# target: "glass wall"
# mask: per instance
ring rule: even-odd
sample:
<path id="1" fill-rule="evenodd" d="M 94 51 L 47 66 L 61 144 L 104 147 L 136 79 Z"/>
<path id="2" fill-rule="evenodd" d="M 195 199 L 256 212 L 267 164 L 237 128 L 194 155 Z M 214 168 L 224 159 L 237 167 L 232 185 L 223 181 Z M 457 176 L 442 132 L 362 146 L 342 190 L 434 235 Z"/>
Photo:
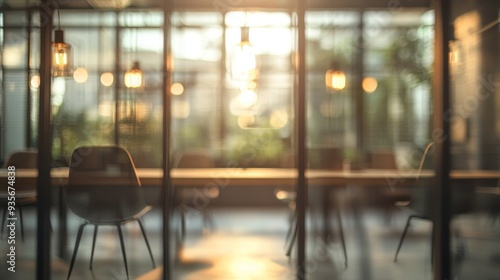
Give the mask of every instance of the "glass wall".
<path id="1" fill-rule="evenodd" d="M 74 71 L 71 77 L 52 77 L 51 84 L 52 168 L 69 167 L 72 151 L 79 146 L 119 144 L 127 149 L 140 172 L 161 173 L 163 145 L 163 100 L 165 92 L 171 99 L 171 131 L 169 145 L 172 167 L 182 174 L 181 168 L 219 168 L 208 175 L 210 183 L 173 185 L 170 254 L 172 262 L 169 272 L 176 279 L 221 279 L 222 275 L 239 279 L 244 274 L 266 279 L 296 279 L 297 241 L 293 239 L 296 220 L 296 185 L 273 183 L 296 174 L 298 136 L 306 138 L 307 164 L 306 261 L 307 279 L 433 279 L 433 241 L 437 210 L 448 209 L 451 215 L 449 239 L 452 275 L 458 278 L 490 279 L 499 272 L 498 231 L 499 166 L 497 142 L 500 132 L 496 110 L 499 79 L 499 6 L 494 0 L 477 3 L 452 2 L 452 39 L 449 43 L 451 106 L 443 114 L 451 135 L 442 135 L 435 128 L 435 98 L 441 96 L 435 84 L 435 13 L 425 2 L 409 6 L 388 7 L 386 2 L 375 8 L 306 1 L 310 9 L 305 12 L 305 53 L 299 53 L 296 7 L 269 7 L 259 2 L 256 7 L 239 7 L 240 1 L 215 1 L 212 5 L 175 2 L 167 25 L 161 9 L 60 9 L 54 18 L 54 27 L 64 29 L 65 40 L 73 46 Z M 42 23 L 38 11 L 9 9 L 0 11 L 1 76 L 0 99 L 0 160 L 3 164 L 13 151 L 38 147 L 38 102 L 40 90 L 40 38 Z M 53 187 L 51 208 L 53 279 L 66 278 L 82 218 L 67 209 L 68 198 L 62 177 Z M 91 229 L 85 229 L 72 277 L 78 279 L 101 278 L 119 279 L 126 278 L 117 230 L 100 227 L 93 271 L 87 268 L 86 260 L 92 257 Z M 157 265 L 162 262 L 163 224 L 160 200 L 161 190 L 159 181 L 143 179 L 143 199 L 154 208 L 143 218 Z M 129 224 L 124 234 L 131 278 L 162 273 L 161 269 L 153 269 L 138 224 Z M 26 235 L 17 248 L 20 272 L 15 279 L 35 279 L 35 256 L 36 239 L 36 208 L 26 207 L 24 226 Z M 306 135 L 297 135 L 297 118 L 298 72 L 298 56 L 305 55 Z M 448 195 L 451 204 L 435 203 L 435 172 L 448 160 L 452 166 Z M 260 176 L 268 171 L 272 176 L 253 183 L 228 180 L 236 171 Z M 126 86 L 125 73 L 136 66 L 144 73 L 139 87 Z M 451 157 L 443 159 L 436 153 L 445 138 L 450 140 Z M 169 33 L 171 53 L 165 56 L 164 32 Z M 10 279 L 3 263 L 0 278 Z M 117 175 L 117 165 L 106 170 Z M 9 249 L 3 241 L 2 252 Z"/>

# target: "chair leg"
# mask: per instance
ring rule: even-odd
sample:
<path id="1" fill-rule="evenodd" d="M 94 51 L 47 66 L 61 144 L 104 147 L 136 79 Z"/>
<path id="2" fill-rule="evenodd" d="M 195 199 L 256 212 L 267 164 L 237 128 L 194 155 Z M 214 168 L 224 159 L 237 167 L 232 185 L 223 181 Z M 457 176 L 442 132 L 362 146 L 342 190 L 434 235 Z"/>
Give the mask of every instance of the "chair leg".
<path id="1" fill-rule="evenodd" d="M 95 248 L 96 241 L 98 229 L 98 225 L 94 225 L 93 242 L 92 244 L 91 255 L 89 269 L 92 270 L 93 260 Z"/>
<path id="2" fill-rule="evenodd" d="M 289 257 L 291 256 L 291 253 L 294 246 L 295 241 L 297 237 L 298 231 L 298 227 L 297 222 L 296 220 L 293 224 L 293 232 L 292 239 L 291 239 L 286 252 L 286 256 Z"/>
<path id="3" fill-rule="evenodd" d="M 462 261 L 464 259 L 466 252 L 466 246 L 465 241 L 461 233 L 460 229 L 456 226 L 453 232 L 456 240 L 456 257 L 458 261 Z"/>
<path id="4" fill-rule="evenodd" d="M 74 264 L 78 250 L 80 242 L 84 227 L 88 224 L 86 223 L 82 223 L 84 224 L 80 225 L 75 243 L 75 245 L 68 273 L 67 279 L 69 280 Z"/>
<path id="5" fill-rule="evenodd" d="M 434 237 L 432 233 L 430 236 L 431 249 L 430 252 L 430 262 L 431 268 L 433 268 L 434 262 Z"/>
<path id="6" fill-rule="evenodd" d="M 339 233 L 342 245 L 344 255 L 345 259 L 345 266 L 347 269 L 348 264 L 348 260 L 346 246 L 343 228 L 342 220 L 340 212 L 340 207 L 337 206 L 336 212 L 339 230 Z M 337 204 L 338 206 L 338 203 Z"/>
<path id="7" fill-rule="evenodd" d="M 123 234 L 121 227 L 121 225 L 117 225 L 118 232 L 121 246 L 123 258 L 124 259 L 125 267 L 127 278 L 128 279 L 130 279 L 129 275 L 128 264 L 126 256 L 125 247 L 124 241 Z"/>
<path id="8" fill-rule="evenodd" d="M 415 217 L 414 215 L 410 215 L 407 220 L 406 225 L 400 240 L 394 257 L 394 262 L 397 262 L 397 257 L 401 248 L 403 242 L 408 230 L 411 220 L 411 219 Z"/>
<path id="9" fill-rule="evenodd" d="M 293 211 L 290 216 L 289 226 L 287 232 L 285 240 L 285 248 L 287 248 L 287 246 L 291 240 L 290 240 L 292 233 L 294 229 L 294 224 L 296 221 L 295 215 L 295 211 Z"/>
<path id="10" fill-rule="evenodd" d="M 215 224 L 212 213 L 210 210 L 205 209 L 202 214 L 203 216 L 204 232 L 208 232 L 216 230 L 215 229 Z"/>
<path id="11" fill-rule="evenodd" d="M 156 263 L 155 263 L 151 248 L 147 237 L 142 223 L 140 219 L 137 219 L 138 222 L 142 233 L 147 246 L 153 266 L 153 268 L 156 268 Z"/>
<path id="12" fill-rule="evenodd" d="M 181 209 L 179 213 L 180 213 L 181 232 L 181 242 L 183 242 L 185 241 L 186 231 L 186 219 L 184 210 Z"/>

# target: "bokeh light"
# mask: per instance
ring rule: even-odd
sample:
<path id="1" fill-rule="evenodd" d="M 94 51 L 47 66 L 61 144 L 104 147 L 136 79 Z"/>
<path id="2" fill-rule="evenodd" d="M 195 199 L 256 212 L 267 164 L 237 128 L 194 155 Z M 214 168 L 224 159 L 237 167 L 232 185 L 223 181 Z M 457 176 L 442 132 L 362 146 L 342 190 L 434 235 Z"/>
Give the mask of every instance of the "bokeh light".
<path id="1" fill-rule="evenodd" d="M 376 89 L 378 85 L 378 83 L 376 79 L 372 77 L 365 77 L 362 82 L 362 86 L 364 91 L 367 93 L 373 93 Z"/>
<path id="2" fill-rule="evenodd" d="M 102 74 L 100 78 L 100 81 L 103 86 L 108 87 L 112 85 L 114 81 L 114 77 L 112 73 L 108 72 L 106 72 Z"/>
<path id="3" fill-rule="evenodd" d="M 184 86 L 180 83 L 173 83 L 170 90 L 173 96 L 174 95 L 179 95 L 183 94 L 184 90 Z"/>
<path id="4" fill-rule="evenodd" d="M 88 73 L 86 69 L 82 67 L 77 67 L 73 73 L 73 76 L 74 80 L 78 83 L 85 83 L 88 79 Z"/>

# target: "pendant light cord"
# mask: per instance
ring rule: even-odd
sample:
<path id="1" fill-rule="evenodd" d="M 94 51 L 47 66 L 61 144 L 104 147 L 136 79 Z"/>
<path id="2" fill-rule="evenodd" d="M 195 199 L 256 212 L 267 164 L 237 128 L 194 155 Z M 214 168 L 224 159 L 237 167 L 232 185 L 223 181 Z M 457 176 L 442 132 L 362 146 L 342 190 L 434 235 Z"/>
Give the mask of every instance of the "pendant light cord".
<path id="1" fill-rule="evenodd" d="M 60 24 L 60 14 L 59 9 L 57 9 L 58 21 L 58 29 L 60 30 L 61 29 Z"/>

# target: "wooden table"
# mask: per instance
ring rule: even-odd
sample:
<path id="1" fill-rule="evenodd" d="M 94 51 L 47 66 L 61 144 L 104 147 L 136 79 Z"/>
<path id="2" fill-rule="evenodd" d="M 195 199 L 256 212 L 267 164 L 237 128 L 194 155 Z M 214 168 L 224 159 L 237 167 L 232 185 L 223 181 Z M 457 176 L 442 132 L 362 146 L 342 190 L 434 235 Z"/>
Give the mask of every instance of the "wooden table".
<path id="1" fill-rule="evenodd" d="M 201 186 L 214 183 L 222 186 L 229 185 L 267 186 L 286 185 L 292 186 L 296 183 L 297 175 L 297 169 L 262 168 L 202 168 L 198 169 L 173 169 L 171 172 L 172 183 L 176 186 Z M 306 175 L 310 183 L 345 184 L 345 183 L 364 184 L 383 184 L 396 177 L 399 181 L 408 179 L 413 180 L 417 177 L 411 172 L 399 173 L 390 170 L 384 171 L 367 170 L 355 172 L 332 171 L 326 170 L 308 170 Z M 163 174 L 161 169 L 151 168 L 138 168 L 137 173 L 143 186 L 158 186 L 162 184 Z M 37 170 L 18 169 L 16 172 L 16 184 L 20 187 L 33 188 L 36 184 Z M 55 168 L 51 170 L 52 186 L 66 186 L 69 172 L 69 168 Z M 0 178 L 4 179 L 7 175 L 5 170 L 0 170 Z"/>
<path id="2" fill-rule="evenodd" d="M 297 169 L 266 168 L 201 168 L 197 169 L 171 169 L 172 185 L 179 186 L 191 186 L 195 185 L 202 186 L 206 184 L 216 184 L 222 186 L 234 185 L 241 186 L 269 186 L 284 185 L 293 186 L 297 179 Z M 404 171 L 367 169 L 356 171 L 328 170 L 311 169 L 306 171 L 306 177 L 310 185 L 344 185 L 348 184 L 370 186 L 388 185 L 389 186 L 412 185 L 417 178 L 417 172 L 413 170 Z M 500 180 L 500 171 L 494 170 L 457 170 L 450 173 L 451 180 L 465 181 L 482 180 Z M 138 168 L 137 173 L 143 186 L 160 186 L 163 178 L 162 170 L 157 168 Z M 36 184 L 37 170 L 18 170 L 16 172 L 16 185 L 30 186 L 32 187 Z M 51 172 L 52 186 L 65 186 L 67 183 L 69 168 L 53 168 Z M 434 172 L 425 170 L 421 173 L 420 178 L 431 178 Z M 0 172 L 0 179 L 5 180 L 8 172 L 2 168 Z"/>
<path id="3" fill-rule="evenodd" d="M 263 168 L 203 168 L 201 169 L 175 169 L 171 170 L 172 183 L 175 187 L 192 186 L 207 186 L 223 188 L 229 186 L 269 187 L 286 186 L 295 186 L 297 179 L 297 169 Z M 367 186 L 381 186 L 386 185 L 390 187 L 410 185 L 414 184 L 417 178 L 417 172 L 413 170 L 404 171 L 392 170 L 370 170 L 370 169 L 354 171 L 328 170 L 312 170 L 306 170 L 306 177 L 309 185 L 336 186 L 354 185 Z M 449 176 L 455 181 L 465 182 L 484 181 L 496 182 L 500 177 L 500 170 L 484 171 L 453 171 Z M 66 207 L 63 193 L 61 190 L 58 208 L 60 222 L 58 252 L 61 257 L 65 257 L 67 229 Z M 137 172 L 143 187 L 156 186 L 162 186 L 163 174 L 161 169 L 146 169 L 138 168 Z M 16 189 L 29 188 L 36 186 L 37 170 L 16 170 Z M 51 170 L 52 185 L 63 188 L 67 183 L 69 168 L 55 168 Z M 420 178 L 429 178 L 433 176 L 433 171 L 424 171 L 420 174 Z M 0 180 L 6 183 L 7 175 L 7 170 L 0 170 Z M 491 188 L 478 188 L 482 192 L 492 192 Z"/>

